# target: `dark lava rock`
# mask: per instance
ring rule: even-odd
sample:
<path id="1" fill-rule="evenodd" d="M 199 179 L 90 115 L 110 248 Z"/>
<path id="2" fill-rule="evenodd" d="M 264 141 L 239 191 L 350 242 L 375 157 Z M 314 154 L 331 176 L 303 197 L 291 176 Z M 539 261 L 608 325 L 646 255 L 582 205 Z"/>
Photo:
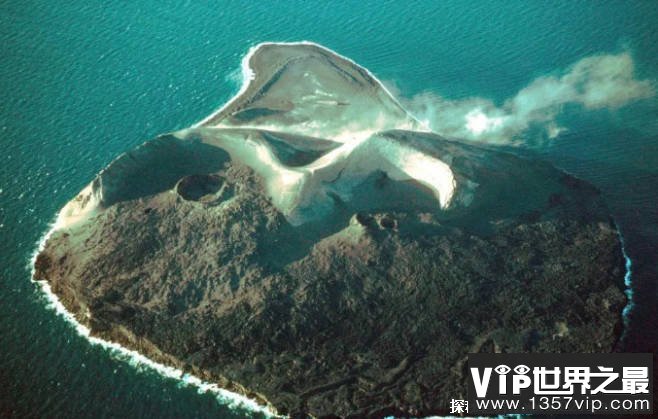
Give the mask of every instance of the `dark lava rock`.
<path id="1" fill-rule="evenodd" d="M 450 399 L 466 396 L 466 358 L 470 352 L 604 352 L 612 350 L 621 328 L 621 312 L 626 302 L 623 292 L 624 263 L 618 234 L 596 189 L 543 163 L 441 138 L 434 134 L 395 130 L 374 134 L 363 154 L 358 147 L 341 158 L 339 169 L 324 177 L 325 166 L 295 173 L 294 164 L 322 159 L 341 149 L 339 144 L 302 135 L 260 132 L 252 127 L 227 129 L 204 126 L 169 136 L 160 137 L 117 159 L 60 213 L 61 221 L 36 259 L 35 279 L 46 280 L 69 311 L 96 336 L 121 343 L 158 361 L 181 368 L 292 415 L 335 416 L 427 415 L 446 412 Z M 448 206 L 440 206 L 434 193 L 422 182 L 402 177 L 396 169 L 426 156 L 449 162 L 456 189 Z M 293 105 L 273 101 L 259 105 L 257 91 L 253 100 L 234 105 L 234 121 L 279 117 L 282 124 Z M 365 89 L 377 98 L 377 84 L 361 68 L 337 58 L 333 61 L 352 90 L 337 88 L 337 92 Z M 324 50 L 298 48 L 291 52 L 296 58 L 305 51 L 316 66 L 331 58 Z M 263 51 L 277 55 L 263 62 L 274 62 L 292 72 L 283 47 Z M 263 162 L 277 155 L 295 156 L 277 172 Z M 386 156 L 407 152 L 402 160 L 386 160 Z M 262 111 L 244 112 L 249 103 Z M 389 154 L 374 153 L 381 144 Z M 393 115 L 397 110 L 391 103 L 385 108 Z M 277 84 L 266 85 L 270 94 Z"/>

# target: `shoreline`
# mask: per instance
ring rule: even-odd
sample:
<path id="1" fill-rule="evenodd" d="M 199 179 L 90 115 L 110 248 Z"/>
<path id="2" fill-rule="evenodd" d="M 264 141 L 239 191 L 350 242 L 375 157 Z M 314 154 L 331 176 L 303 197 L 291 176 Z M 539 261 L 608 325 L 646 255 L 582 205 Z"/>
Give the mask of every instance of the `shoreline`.
<path id="1" fill-rule="evenodd" d="M 620 229 L 615 221 L 615 225 L 619 239 L 623 257 L 624 257 L 625 263 L 624 286 L 625 286 L 624 293 L 627 299 L 627 303 L 624 307 L 621 314 L 623 325 L 623 329 L 618 342 L 623 342 L 626 336 L 630 319 L 630 314 L 634 307 L 632 280 L 632 261 L 626 252 L 624 239 Z"/>
<path id="2" fill-rule="evenodd" d="M 231 409 L 242 409 L 263 414 L 267 417 L 274 418 L 285 417 L 276 413 L 273 409 L 243 395 L 220 387 L 218 384 L 205 381 L 180 369 L 157 362 L 138 352 L 123 346 L 119 343 L 94 336 L 89 328 L 78 321 L 72 313 L 68 311 L 57 295 L 52 292 L 50 285 L 47 281 L 40 281 L 34 280 L 36 257 L 43 249 L 47 240 L 59 228 L 56 221 L 50 223 L 47 232 L 40 238 L 34 251 L 30 258 L 30 281 L 39 285 L 41 295 L 46 301 L 45 308 L 53 311 L 74 329 L 77 335 L 81 337 L 93 346 L 99 346 L 106 350 L 109 355 L 127 363 L 134 368 L 146 367 L 159 374 L 164 378 L 175 379 L 185 386 L 195 386 L 200 394 L 210 392 L 215 395 L 217 402 Z"/>
<path id="3" fill-rule="evenodd" d="M 239 393 L 222 388 L 218 384 L 205 381 L 197 376 L 187 373 L 180 369 L 152 360 L 147 356 L 113 341 L 93 336 L 90 329 L 76 319 L 73 313 L 69 312 L 53 291 L 47 281 L 38 281 L 34 279 L 36 257 L 43 249 L 48 238 L 56 231 L 60 229 L 55 221 L 50 223 L 47 232 L 40 238 L 30 259 L 31 282 L 38 284 L 40 289 L 41 295 L 46 301 L 45 308 L 53 311 L 67 323 L 74 328 L 76 333 L 93 346 L 100 346 L 107 351 L 110 356 L 127 363 L 134 368 L 146 367 L 157 373 L 164 378 L 174 379 L 185 386 L 194 386 L 199 394 L 210 392 L 215 396 L 217 402 L 230 409 L 241 409 L 262 414 L 269 418 L 281 418 L 287 416 L 277 414 L 274 409 L 266 405 L 260 404 L 255 400 Z M 618 338 L 618 343 L 623 341 L 626 334 L 630 313 L 634 306 L 632 284 L 632 262 L 625 249 L 623 237 L 618 227 L 615 223 L 625 264 L 624 281 L 624 293 L 627 298 L 627 302 L 620 314 L 623 326 L 622 331 Z M 426 418 L 434 418 L 438 416 L 429 416 Z"/>
<path id="4" fill-rule="evenodd" d="M 38 281 L 34 279 L 36 258 L 44 248 L 46 242 L 54 232 L 67 226 L 61 220 L 63 208 L 56 215 L 55 220 L 50 223 L 46 232 L 38 241 L 29 260 L 30 266 L 30 281 L 39 285 L 41 295 L 46 300 L 45 308 L 52 310 L 73 328 L 78 336 L 82 337 L 91 345 L 97 345 L 108 351 L 108 355 L 116 357 L 136 368 L 142 366 L 149 368 L 164 377 L 174 379 L 186 386 L 195 386 L 200 393 L 213 392 L 218 402 L 232 409 L 240 408 L 253 412 L 261 413 L 268 417 L 285 417 L 278 414 L 271 408 L 241 394 L 220 387 L 216 384 L 205 381 L 180 369 L 157 362 L 138 352 L 113 341 L 100 338 L 93 335 L 88 327 L 78 321 L 72 313 L 68 311 L 56 294 L 52 292 L 50 285 L 47 281 Z M 362 69 L 379 84 L 382 89 L 399 107 L 410 115 L 420 126 L 425 127 L 423 123 L 407 111 L 395 97 L 377 77 L 367 69 L 361 66 L 354 61 L 328 48 L 314 42 L 306 41 L 298 42 L 261 42 L 251 47 L 241 61 L 242 77 L 242 84 L 238 92 L 219 108 L 198 122 L 173 134 L 201 127 L 229 106 L 245 93 L 257 75 L 249 65 L 252 56 L 259 48 L 269 45 L 311 45 L 326 51 Z"/>
<path id="5" fill-rule="evenodd" d="M 76 333 L 87 340 L 92 345 L 99 345 L 108 351 L 109 355 L 126 362 L 136 368 L 144 366 L 149 368 L 163 377 L 175 379 L 186 386 L 193 386 L 197 388 L 199 393 L 211 392 L 216 396 L 217 402 L 231 409 L 244 409 L 251 412 L 258 412 L 270 417 L 280 417 L 272 407 L 261 403 L 238 392 L 232 391 L 188 373 L 179 368 L 169 366 L 165 363 L 158 362 L 139 352 L 122 345 L 111 339 L 104 339 L 93 335 L 91 329 L 78 321 L 73 313 L 68 311 L 57 295 L 53 293 L 48 280 L 38 281 L 34 279 L 36 256 L 43 251 L 47 241 L 54 232 L 66 228 L 67 224 L 60 221 L 63 209 L 57 213 L 55 221 L 50 223 L 47 231 L 39 240 L 30 260 L 31 282 L 37 282 L 46 301 L 46 308 L 53 310 L 75 329 Z M 187 128 L 180 131 L 202 127 L 204 123 L 211 120 L 241 97 L 255 78 L 255 73 L 249 65 L 250 60 L 258 49 L 267 45 L 312 45 L 327 51 L 354 64 L 368 73 L 395 102 L 399 106 L 404 109 L 395 98 L 377 78 L 368 70 L 360 66 L 351 60 L 327 48 L 312 42 L 303 41 L 301 42 L 264 42 L 251 47 L 242 60 L 243 83 L 238 93 L 219 109 L 213 112 L 209 116 Z M 624 285 L 624 292 L 627 298 L 626 304 L 620 314 L 623 328 L 618 338 L 620 342 L 625 336 L 629 319 L 629 314 L 633 309 L 631 272 L 632 260 L 627 256 L 624 246 L 624 241 L 619 227 L 615 224 L 625 264 Z M 409 114 L 412 119 L 419 121 L 413 115 Z M 178 362 L 172 362 L 174 366 Z"/>
<path id="6" fill-rule="evenodd" d="M 213 111 L 207 116 L 184 130 L 191 128 L 199 128 L 230 106 L 234 102 L 247 91 L 256 76 L 256 72 L 249 65 L 251 58 L 261 47 L 277 45 L 301 45 L 314 46 L 348 62 L 358 68 L 362 70 L 377 83 L 386 94 L 391 98 L 393 102 L 403 110 L 427 132 L 433 132 L 425 123 L 408 111 L 380 80 L 368 69 L 360 65 L 353 60 L 327 47 L 312 41 L 304 41 L 294 42 L 261 42 L 250 47 L 246 55 L 242 58 L 241 63 L 242 84 L 238 92 L 219 108 Z"/>

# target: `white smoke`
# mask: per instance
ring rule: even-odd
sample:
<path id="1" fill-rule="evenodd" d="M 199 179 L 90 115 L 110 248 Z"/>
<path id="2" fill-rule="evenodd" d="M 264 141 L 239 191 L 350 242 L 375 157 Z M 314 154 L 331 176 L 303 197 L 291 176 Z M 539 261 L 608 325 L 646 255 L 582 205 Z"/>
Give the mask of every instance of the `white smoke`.
<path id="1" fill-rule="evenodd" d="M 560 75 L 539 77 L 500 106 L 487 99 L 475 98 L 460 100 L 449 100 L 431 93 L 423 93 L 403 102 L 407 109 L 430 129 L 442 135 L 500 144 L 514 144 L 523 141 L 522 135 L 532 128 L 538 130 L 543 138 L 553 139 L 566 129 L 558 124 L 557 118 L 565 105 L 576 104 L 588 110 L 601 109 L 613 110 L 638 100 L 655 96 L 656 90 L 653 80 L 639 80 L 635 78 L 634 63 L 631 55 L 627 51 L 618 54 L 599 55 L 583 58 Z"/>

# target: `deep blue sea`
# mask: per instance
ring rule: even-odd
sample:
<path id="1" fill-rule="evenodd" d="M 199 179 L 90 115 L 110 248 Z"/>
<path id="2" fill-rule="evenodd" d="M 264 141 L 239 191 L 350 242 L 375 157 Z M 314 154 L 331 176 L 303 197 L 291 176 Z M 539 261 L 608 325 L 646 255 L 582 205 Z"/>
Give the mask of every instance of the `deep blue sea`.
<path id="1" fill-rule="evenodd" d="M 408 104 L 433 121 L 436 129 L 454 135 L 477 108 L 486 118 L 475 118 L 473 141 L 491 142 L 516 153 L 540 156 L 600 187 L 624 235 L 626 250 L 632 261 L 635 305 L 621 350 L 657 352 L 658 337 L 658 95 L 658 1 L 414 1 L 275 2 L 127 1 L 65 1 L 24 0 L 0 2 L 0 215 L 0 416 L 55 417 L 154 417 L 163 418 L 248 417 L 252 414 L 220 404 L 212 394 L 203 394 L 145 368 L 137 368 L 80 337 L 70 325 L 48 308 L 38 286 L 30 281 L 29 258 L 57 211 L 117 155 L 158 134 L 186 127 L 206 116 L 238 91 L 240 58 L 252 45 L 264 41 L 313 40 L 349 57 L 372 71 Z M 495 122 L 501 114 L 506 118 L 504 133 Z"/>

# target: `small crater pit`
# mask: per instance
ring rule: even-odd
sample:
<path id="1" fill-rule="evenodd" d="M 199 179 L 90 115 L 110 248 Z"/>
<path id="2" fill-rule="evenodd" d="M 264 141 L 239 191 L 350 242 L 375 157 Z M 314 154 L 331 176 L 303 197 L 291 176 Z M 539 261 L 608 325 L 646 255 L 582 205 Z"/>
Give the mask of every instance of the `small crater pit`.
<path id="1" fill-rule="evenodd" d="M 381 216 L 378 221 L 380 226 L 385 229 L 396 229 L 397 227 L 397 220 L 392 216 L 387 214 L 382 216 Z"/>
<path id="2" fill-rule="evenodd" d="M 234 195 L 233 187 L 227 183 L 221 176 L 213 174 L 208 174 L 200 175 L 196 174 L 187 176 L 180 179 L 176 186 L 176 191 L 180 197 L 187 201 L 193 201 L 210 204 L 228 200 Z"/>

